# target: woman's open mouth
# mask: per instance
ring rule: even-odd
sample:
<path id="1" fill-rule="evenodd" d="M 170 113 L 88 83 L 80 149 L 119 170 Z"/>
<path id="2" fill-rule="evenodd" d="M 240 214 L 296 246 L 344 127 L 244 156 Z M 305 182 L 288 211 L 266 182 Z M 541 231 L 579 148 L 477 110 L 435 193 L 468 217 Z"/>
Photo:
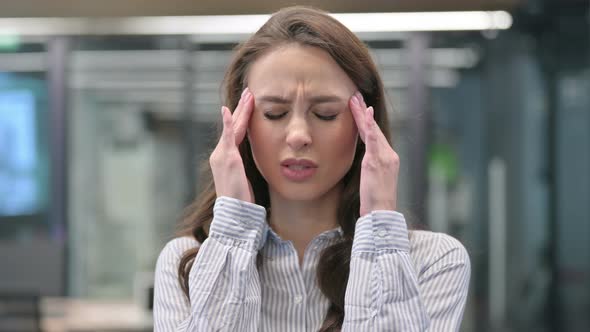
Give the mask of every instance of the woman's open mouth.
<path id="1" fill-rule="evenodd" d="M 317 170 L 318 166 L 313 161 L 305 159 L 287 159 L 281 162 L 281 173 L 288 179 L 292 181 L 299 182 L 305 181 L 313 176 Z"/>

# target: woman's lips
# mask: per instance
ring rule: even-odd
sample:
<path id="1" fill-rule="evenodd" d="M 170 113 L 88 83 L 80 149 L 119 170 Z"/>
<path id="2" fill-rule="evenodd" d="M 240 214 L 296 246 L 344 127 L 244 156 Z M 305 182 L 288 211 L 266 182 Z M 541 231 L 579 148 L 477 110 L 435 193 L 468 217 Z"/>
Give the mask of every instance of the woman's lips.
<path id="1" fill-rule="evenodd" d="M 288 159 L 281 162 L 281 173 L 288 179 L 295 182 L 302 182 L 310 178 L 314 175 L 317 170 L 317 164 L 310 160 L 304 159 Z"/>

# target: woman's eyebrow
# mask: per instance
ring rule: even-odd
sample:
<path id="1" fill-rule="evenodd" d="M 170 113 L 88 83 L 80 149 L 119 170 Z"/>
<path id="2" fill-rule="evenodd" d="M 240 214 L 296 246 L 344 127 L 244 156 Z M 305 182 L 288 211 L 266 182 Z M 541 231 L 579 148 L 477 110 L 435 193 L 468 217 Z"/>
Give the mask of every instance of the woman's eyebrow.
<path id="1" fill-rule="evenodd" d="M 290 100 L 279 96 L 269 95 L 264 95 L 257 98 L 260 102 L 267 102 L 279 104 L 290 104 L 291 102 Z"/>
<path id="2" fill-rule="evenodd" d="M 318 96 L 313 96 L 309 99 L 311 104 L 315 104 L 335 102 L 340 102 L 343 100 L 339 96 L 333 95 L 316 95 Z M 289 99 L 280 96 L 270 95 L 264 95 L 256 99 L 258 99 L 261 102 L 267 102 L 279 104 L 290 104 L 292 101 Z"/>
<path id="3" fill-rule="evenodd" d="M 319 96 L 314 96 L 310 98 L 311 105 L 312 104 L 326 103 L 337 102 L 341 102 L 342 100 L 339 96 L 333 95 L 317 95 Z"/>

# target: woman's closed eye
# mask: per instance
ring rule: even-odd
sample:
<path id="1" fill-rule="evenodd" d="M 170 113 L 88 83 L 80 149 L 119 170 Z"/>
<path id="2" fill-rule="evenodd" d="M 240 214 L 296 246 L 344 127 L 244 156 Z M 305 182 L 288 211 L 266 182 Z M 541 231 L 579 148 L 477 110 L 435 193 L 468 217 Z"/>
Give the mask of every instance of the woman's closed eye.
<path id="1" fill-rule="evenodd" d="M 285 116 L 287 113 L 286 111 L 278 112 L 272 112 L 268 111 L 270 112 L 264 112 L 264 117 L 270 120 L 277 120 Z"/>
<path id="2" fill-rule="evenodd" d="M 314 113 L 316 117 L 320 119 L 320 120 L 329 121 L 333 120 L 337 117 L 338 113 L 331 114 L 319 113 Z"/>
<path id="3" fill-rule="evenodd" d="M 278 120 L 284 117 L 288 112 L 266 112 L 265 114 L 264 112 L 264 117 L 270 120 Z M 337 116 L 339 114 L 332 114 L 312 113 L 319 119 L 325 121 L 329 121 L 334 120 Z"/>

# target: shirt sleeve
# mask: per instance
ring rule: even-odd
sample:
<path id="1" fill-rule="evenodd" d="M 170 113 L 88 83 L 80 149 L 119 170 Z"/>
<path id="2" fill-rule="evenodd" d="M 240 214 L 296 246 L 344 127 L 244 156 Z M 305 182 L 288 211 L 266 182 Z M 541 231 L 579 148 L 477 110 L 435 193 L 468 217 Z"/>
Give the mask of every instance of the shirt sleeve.
<path id="1" fill-rule="evenodd" d="M 208 237 L 201 246 L 189 273 L 189 290 L 190 306 L 186 301 L 178 282 L 178 258 L 165 249 L 161 254 L 156 267 L 154 304 L 154 328 L 155 332 L 166 331 L 257 331 L 260 319 L 261 293 L 256 261 L 257 253 L 264 243 L 267 231 L 266 212 L 262 206 L 227 197 L 218 197 L 215 203 L 213 219 Z"/>
<path id="2" fill-rule="evenodd" d="M 345 298 L 345 314 L 342 331 L 389 331 L 418 332 L 459 331 L 466 299 L 470 274 L 470 264 L 468 254 L 460 242 L 447 235 L 434 233 L 426 264 L 417 271 L 410 256 L 410 245 L 406 223 L 402 214 L 394 211 L 374 211 L 357 220 L 351 256 L 350 271 Z"/>

